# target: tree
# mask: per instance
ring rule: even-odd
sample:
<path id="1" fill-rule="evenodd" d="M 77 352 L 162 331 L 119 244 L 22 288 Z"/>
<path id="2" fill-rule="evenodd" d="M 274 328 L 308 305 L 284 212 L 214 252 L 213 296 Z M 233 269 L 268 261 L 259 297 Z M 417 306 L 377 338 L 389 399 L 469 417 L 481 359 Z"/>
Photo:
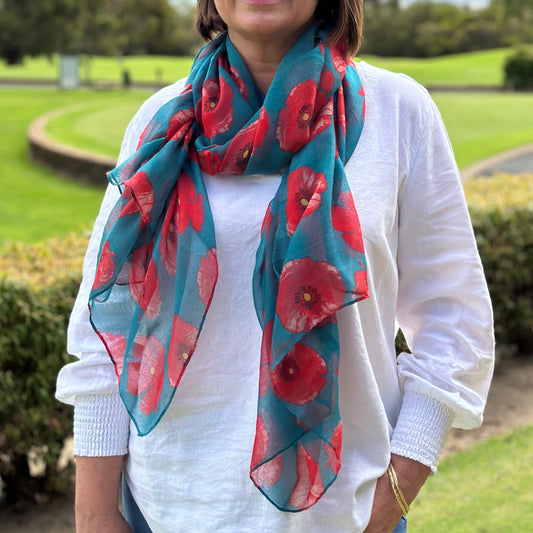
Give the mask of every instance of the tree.
<path id="1" fill-rule="evenodd" d="M 19 63 L 25 54 L 50 54 L 57 51 L 66 52 L 72 52 L 79 37 L 80 29 L 79 22 L 80 4 L 75 0 L 3 0 L 0 9 L 0 55 L 10 64 Z"/>

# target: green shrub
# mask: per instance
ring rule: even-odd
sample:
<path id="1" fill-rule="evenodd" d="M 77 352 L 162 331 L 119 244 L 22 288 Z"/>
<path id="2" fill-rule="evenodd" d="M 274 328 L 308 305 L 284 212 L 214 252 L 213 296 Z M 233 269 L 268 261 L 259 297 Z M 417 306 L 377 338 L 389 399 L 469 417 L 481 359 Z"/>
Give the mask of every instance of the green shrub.
<path id="1" fill-rule="evenodd" d="M 465 183 L 465 192 L 476 236 L 477 243 L 492 299 L 494 315 L 496 340 L 501 349 L 511 347 L 524 354 L 533 352 L 533 174 L 519 176 L 499 175 L 489 179 L 481 178 Z"/>
<path id="2" fill-rule="evenodd" d="M 523 48 L 519 49 L 507 59 L 504 66 L 505 80 L 506 87 L 513 89 L 533 89 L 533 53 Z"/>
<path id="3" fill-rule="evenodd" d="M 65 437 L 72 434 L 72 422 L 71 409 L 54 400 L 55 383 L 58 371 L 69 359 L 66 353 L 66 325 L 79 284 L 83 252 L 87 243 L 86 237 L 71 237 L 63 240 L 53 240 L 37 245 L 6 245 L 0 251 L 0 422 L 0 476 L 4 484 L 4 496 L 7 503 L 20 503 L 43 494 L 49 495 L 63 493 L 71 488 L 72 468 L 58 469 L 58 461 Z M 31 476 L 28 461 L 29 455 L 37 456 L 44 468 L 38 476 Z"/>

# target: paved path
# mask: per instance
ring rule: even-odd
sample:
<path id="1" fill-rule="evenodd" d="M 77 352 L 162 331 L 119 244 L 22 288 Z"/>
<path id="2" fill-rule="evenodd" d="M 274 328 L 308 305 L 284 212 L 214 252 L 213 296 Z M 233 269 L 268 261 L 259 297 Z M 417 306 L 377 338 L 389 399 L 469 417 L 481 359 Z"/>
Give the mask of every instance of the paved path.
<path id="1" fill-rule="evenodd" d="M 488 177 L 498 172 L 503 172 L 513 174 L 520 174 L 533 172 L 533 144 L 529 144 L 500 153 L 478 162 L 462 170 L 461 174 L 464 181 L 477 177 Z"/>

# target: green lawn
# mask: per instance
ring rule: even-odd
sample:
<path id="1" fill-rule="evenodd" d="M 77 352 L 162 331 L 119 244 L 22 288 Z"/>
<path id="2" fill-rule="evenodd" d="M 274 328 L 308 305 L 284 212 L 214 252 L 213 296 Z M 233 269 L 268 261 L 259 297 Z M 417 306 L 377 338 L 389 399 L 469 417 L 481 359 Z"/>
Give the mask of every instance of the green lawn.
<path id="1" fill-rule="evenodd" d="M 503 66 L 506 58 L 513 50 L 504 48 L 492 50 L 449 55 L 426 59 L 418 58 L 384 58 L 376 56 L 362 56 L 361 59 L 379 67 L 385 68 L 394 72 L 402 72 L 412 77 L 424 86 L 501 86 L 503 82 Z"/>
<path id="2" fill-rule="evenodd" d="M 101 189 L 80 185 L 69 179 L 62 178 L 35 165 L 27 159 L 26 130 L 32 119 L 49 110 L 77 103 L 107 105 L 111 102 L 119 103 L 130 97 L 142 100 L 147 97 L 147 93 L 128 96 L 121 93 L 104 92 L 43 90 L 32 89 L 0 90 L 0 137 L 3 141 L 0 146 L 0 241 L 38 241 L 54 235 L 62 235 L 91 226 L 98 209 L 103 193 Z"/>
<path id="3" fill-rule="evenodd" d="M 424 85 L 495 86 L 502 84 L 502 68 L 506 57 L 512 49 L 496 49 L 427 59 L 397 58 L 383 58 L 375 56 L 361 56 L 361 59 L 396 72 L 403 72 L 411 76 Z M 123 69 L 128 69 L 133 81 L 153 84 L 170 83 L 187 75 L 193 57 L 145 56 L 128 56 L 121 58 L 96 56 L 91 59 L 83 57 L 80 68 L 80 78 L 85 81 L 90 80 L 96 82 L 121 82 Z M 55 55 L 50 59 L 44 57 L 26 58 L 23 65 L 7 67 L 5 63 L 0 63 L 0 79 L 40 79 L 57 80 L 59 68 L 58 59 Z"/>
<path id="4" fill-rule="evenodd" d="M 510 148 L 533 142 L 533 93 L 455 93 L 442 92 L 432 94 L 442 115 L 450 137 L 459 166 L 463 168 L 479 160 Z"/>
<path id="5" fill-rule="evenodd" d="M 533 94 L 487 93 L 454 93 L 440 92 L 433 95 L 442 113 L 451 138 L 459 166 L 462 168 L 479 160 L 509 148 L 533 142 Z M 120 102 L 113 101 L 102 103 L 58 117 L 49 123 L 47 133 L 55 139 L 80 148 L 85 148 L 107 155 L 115 155 L 119 149 L 124 128 L 138 107 L 140 101 L 130 98 Z M 102 138 L 102 131 L 107 133 Z"/>
<path id="6" fill-rule="evenodd" d="M 533 513 L 533 426 L 519 429 L 511 433 L 497 437 L 463 452 L 455 454 L 443 461 L 436 476 L 429 479 L 413 506 L 409 516 L 409 524 L 408 529 L 410 533 L 521 533 L 532 531 Z"/>

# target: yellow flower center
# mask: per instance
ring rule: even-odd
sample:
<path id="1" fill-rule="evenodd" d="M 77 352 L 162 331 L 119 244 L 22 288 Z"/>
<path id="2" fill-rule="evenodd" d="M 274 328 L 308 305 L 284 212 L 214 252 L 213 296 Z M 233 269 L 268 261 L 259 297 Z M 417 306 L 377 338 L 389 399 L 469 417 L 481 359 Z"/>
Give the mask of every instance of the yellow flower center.
<path id="1" fill-rule="evenodd" d="M 209 104 L 210 109 L 212 110 L 216 107 L 216 103 L 213 101 L 212 100 Z"/>
<path id="2" fill-rule="evenodd" d="M 172 223 L 169 224 L 169 228 L 168 228 L 170 233 L 172 233 L 174 229 L 174 227 Z"/>
<path id="3" fill-rule="evenodd" d="M 150 370 L 150 374 L 153 376 L 155 373 L 155 367 L 151 367 Z"/>
<path id="4" fill-rule="evenodd" d="M 308 206 L 309 202 L 309 200 L 305 198 L 302 198 L 300 201 L 301 205 L 305 207 Z"/>
<path id="5" fill-rule="evenodd" d="M 242 157 L 243 159 L 247 159 L 249 157 L 250 153 L 249 149 L 247 149 L 243 152 Z"/>
<path id="6" fill-rule="evenodd" d="M 189 354 L 187 352 L 183 352 L 182 354 L 182 358 L 185 360 L 187 360 L 189 358 Z"/>
<path id="7" fill-rule="evenodd" d="M 307 112 L 302 115 L 302 120 L 306 122 L 309 121 L 310 117 L 309 112 L 308 114 Z"/>
<path id="8" fill-rule="evenodd" d="M 311 301 L 312 297 L 313 296 L 309 293 L 307 292 L 303 294 L 303 299 L 307 302 Z"/>
<path id="9" fill-rule="evenodd" d="M 288 373 L 292 375 L 293 375 L 295 371 L 294 368 L 293 369 L 292 367 L 288 369 Z"/>

